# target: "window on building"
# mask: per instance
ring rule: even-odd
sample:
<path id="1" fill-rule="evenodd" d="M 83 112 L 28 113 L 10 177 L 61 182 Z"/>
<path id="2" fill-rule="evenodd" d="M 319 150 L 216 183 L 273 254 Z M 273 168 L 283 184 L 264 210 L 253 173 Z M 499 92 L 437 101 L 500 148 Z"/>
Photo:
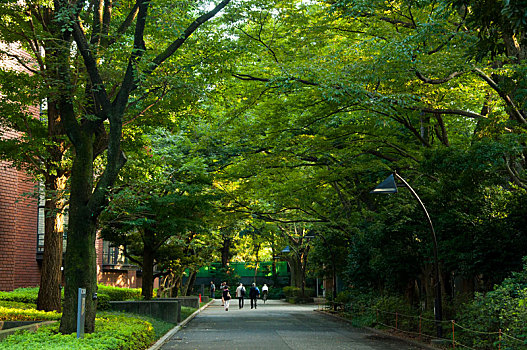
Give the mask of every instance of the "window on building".
<path id="1" fill-rule="evenodd" d="M 37 253 L 43 253 L 44 249 L 45 225 L 45 195 L 44 188 L 43 184 L 40 184 L 39 187 L 38 214 L 37 227 Z M 64 214 L 64 222 L 63 245 L 63 252 L 67 251 L 66 250 L 67 232 L 66 228 L 67 228 L 68 219 L 67 208 Z"/>
<path id="2" fill-rule="evenodd" d="M 129 265 L 129 259 L 124 256 L 120 247 L 115 247 L 109 242 L 103 240 L 103 265 Z"/>

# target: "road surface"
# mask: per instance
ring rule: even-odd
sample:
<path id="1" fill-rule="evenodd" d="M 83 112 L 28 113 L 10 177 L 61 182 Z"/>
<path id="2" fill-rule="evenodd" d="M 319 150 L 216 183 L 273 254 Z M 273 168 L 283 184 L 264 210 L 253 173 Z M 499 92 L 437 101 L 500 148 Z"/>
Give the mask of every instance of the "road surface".
<path id="1" fill-rule="evenodd" d="M 238 301 L 233 299 L 229 311 L 224 311 L 220 300 L 216 300 L 188 324 L 168 340 L 160 349 L 165 350 L 175 349 L 182 350 L 198 349 L 209 350 L 271 350 L 292 349 L 299 350 L 322 349 L 384 350 L 420 350 L 425 349 L 399 340 L 381 336 L 366 330 L 352 327 L 347 323 L 330 316 L 314 311 L 317 307 L 313 305 L 292 305 L 281 301 L 269 300 L 265 305 L 258 299 L 258 309 L 251 309 L 247 299 L 243 309 L 238 309 Z"/>

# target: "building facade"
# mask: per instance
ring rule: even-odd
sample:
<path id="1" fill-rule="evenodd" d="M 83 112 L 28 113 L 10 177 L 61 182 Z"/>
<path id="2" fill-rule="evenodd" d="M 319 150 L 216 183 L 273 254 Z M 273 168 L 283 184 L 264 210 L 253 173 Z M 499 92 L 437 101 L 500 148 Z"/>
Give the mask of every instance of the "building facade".
<path id="1" fill-rule="evenodd" d="M 12 168 L 8 162 L 0 162 L 0 290 L 10 291 L 17 288 L 38 285 L 40 281 L 40 268 L 36 258 L 38 209 L 37 200 L 24 195 L 34 191 L 34 185 L 25 173 Z"/>

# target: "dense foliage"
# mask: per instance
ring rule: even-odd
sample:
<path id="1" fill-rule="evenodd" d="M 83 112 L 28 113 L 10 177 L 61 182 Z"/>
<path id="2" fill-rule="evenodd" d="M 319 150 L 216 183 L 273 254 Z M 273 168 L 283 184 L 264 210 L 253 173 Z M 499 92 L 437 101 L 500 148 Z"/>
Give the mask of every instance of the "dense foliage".
<path id="1" fill-rule="evenodd" d="M 221 260 L 227 280 L 229 260 L 250 260 L 256 270 L 261 259 L 284 259 L 291 267 L 292 285 L 305 295 L 308 277 L 324 277 L 335 293 L 346 289 L 354 295 L 373 290 L 371 300 L 384 308 L 404 306 L 405 311 L 431 313 L 439 282 L 445 305 L 445 317 L 457 317 L 463 303 L 478 292 L 473 308 L 502 305 L 507 311 L 499 314 L 488 312 L 489 318 L 511 319 L 501 325 L 523 332 L 513 319 L 522 320 L 526 311 L 496 297 L 502 287 L 521 294 L 518 284 L 492 288 L 520 269 L 527 250 L 527 155 L 526 10 L 524 2 L 460 0 L 340 0 L 318 1 L 271 0 L 218 2 L 217 20 L 208 24 L 209 32 L 189 36 L 197 28 L 185 27 L 188 19 L 207 12 L 184 1 L 175 20 L 163 12 L 168 3 L 148 2 L 160 19 L 142 23 L 134 44 L 119 34 L 116 45 L 99 36 L 114 28 L 88 27 L 101 60 L 92 60 L 81 28 L 73 25 L 78 52 L 71 43 L 66 11 L 55 14 L 66 30 L 70 50 L 85 62 L 78 71 L 88 95 L 67 84 L 67 94 L 75 97 L 68 125 L 73 146 L 80 153 L 77 131 L 87 132 L 92 142 L 80 168 L 87 171 L 72 180 L 73 244 L 93 236 L 100 222 L 103 235 L 145 270 L 144 297 L 150 297 L 155 264 L 165 278 L 166 289 L 188 292 L 199 267 L 214 259 Z M 377 196 L 369 192 L 394 170 L 412 185 L 430 214 L 437 237 L 437 246 L 418 200 L 403 186 L 394 196 Z M 183 33 L 195 50 L 176 56 L 171 48 L 165 55 L 160 49 Z M 122 21 L 139 8 L 125 1 L 115 18 Z M 93 244 L 84 242 L 72 248 L 80 255 Z M 73 271 L 66 271 L 69 286 L 78 282 Z M 105 141 L 105 135 L 113 135 L 101 150 L 93 140 Z M 125 167 L 123 151 L 131 158 Z M 79 18 L 92 18 L 82 10 Z M 181 282 L 188 269 L 187 285 Z M 74 312 L 69 304 L 69 321 Z M 184 43 L 175 39 L 177 49 Z M 17 100 L 17 92 L 7 97 Z"/>

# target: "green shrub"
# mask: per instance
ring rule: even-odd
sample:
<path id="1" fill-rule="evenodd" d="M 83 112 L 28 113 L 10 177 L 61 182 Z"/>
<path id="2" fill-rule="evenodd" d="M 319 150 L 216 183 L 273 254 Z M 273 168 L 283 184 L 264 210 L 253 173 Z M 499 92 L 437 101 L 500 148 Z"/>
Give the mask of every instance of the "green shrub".
<path id="1" fill-rule="evenodd" d="M 101 285 L 98 285 L 98 293 L 104 294 L 108 296 L 111 301 L 119 301 L 134 300 L 138 300 L 142 298 L 141 293 L 141 288 L 124 288 Z"/>
<path id="2" fill-rule="evenodd" d="M 499 285 L 495 286 L 494 290 L 484 294 L 476 294 L 473 302 L 467 305 L 460 313 L 458 323 L 464 327 L 474 331 L 473 332 L 457 331 L 456 336 L 462 344 L 472 347 L 481 348 L 495 348 L 499 337 L 495 334 L 501 329 L 507 336 L 502 338 L 501 349 L 505 350 L 520 349 L 527 349 L 527 260 L 523 272 L 514 273 L 511 278 L 506 279 Z M 515 340 L 509 337 L 513 337 L 521 341 Z"/>
<path id="3" fill-rule="evenodd" d="M 24 303 L 29 303 L 36 304 L 38 296 L 38 292 L 39 288 L 37 287 L 32 287 L 28 288 L 20 288 L 10 292 L 0 292 L 0 300 L 8 301 L 12 301 Z"/>
<path id="4" fill-rule="evenodd" d="M 153 318 L 145 315 L 133 314 L 125 313 L 117 311 L 108 311 L 106 312 L 102 312 L 97 315 L 100 317 L 106 317 L 110 315 L 123 317 L 131 317 L 145 321 L 149 322 L 154 328 L 155 334 L 156 339 L 160 338 L 175 326 L 176 324 L 163 321 L 159 319 Z"/>
<path id="5" fill-rule="evenodd" d="M 18 350 L 34 348 L 35 349 L 69 349 L 126 350 L 147 349 L 155 338 L 155 333 L 151 323 L 135 317 L 108 314 L 103 317 L 97 317 L 96 322 L 96 331 L 91 334 L 85 334 L 85 339 L 77 339 L 75 334 L 63 335 L 58 332 L 58 324 L 40 327 L 36 333 L 22 332 L 10 336 L 0 343 L 0 349 Z"/>
<path id="6" fill-rule="evenodd" d="M 376 317 L 379 322 L 387 325 L 393 327 L 397 324 L 398 329 L 409 331 L 413 331 L 419 328 L 419 312 L 410 305 L 407 302 L 404 298 L 395 296 L 385 296 L 378 298 L 373 308 L 379 311 Z"/>
<path id="7" fill-rule="evenodd" d="M 283 288 L 283 294 L 284 294 L 286 298 L 297 297 L 302 297 L 301 292 L 301 288 L 289 286 L 287 286 Z M 310 298 L 314 297 L 315 295 L 315 290 L 312 288 L 305 288 L 304 291 L 304 296 Z"/>
<path id="8" fill-rule="evenodd" d="M 103 296 L 102 308 L 106 307 L 104 303 L 109 300 L 115 301 L 136 300 L 141 299 L 141 288 L 124 288 L 101 285 L 98 285 L 98 299 L 102 293 L 102 295 L 106 295 L 109 299 L 108 300 Z M 36 304 L 37 302 L 39 287 L 32 287 L 28 288 L 20 288 L 10 292 L 0 292 L 0 301 L 10 301 L 24 303 Z M 99 299 L 99 306 L 101 306 L 101 303 Z M 62 298 L 64 297 L 62 289 Z"/>
<path id="9" fill-rule="evenodd" d="M 107 294 L 99 293 L 98 292 L 97 299 L 97 310 L 102 310 L 100 311 L 109 310 L 110 308 L 110 298 Z"/>
<path id="10" fill-rule="evenodd" d="M 0 300 L 0 307 L 10 308 L 21 309 L 36 309 L 36 304 L 31 303 L 27 303 L 12 301 L 6 301 Z"/>
<path id="11" fill-rule="evenodd" d="M 285 297 L 285 295 L 282 288 L 275 288 L 271 287 L 269 288 L 268 299 L 272 299 L 276 300 L 281 299 Z"/>
<path id="12" fill-rule="evenodd" d="M 0 320 L 5 321 L 22 321 L 45 320 L 60 320 L 61 314 L 54 311 L 48 312 L 31 309 L 26 309 L 8 308 L 0 306 Z"/>

